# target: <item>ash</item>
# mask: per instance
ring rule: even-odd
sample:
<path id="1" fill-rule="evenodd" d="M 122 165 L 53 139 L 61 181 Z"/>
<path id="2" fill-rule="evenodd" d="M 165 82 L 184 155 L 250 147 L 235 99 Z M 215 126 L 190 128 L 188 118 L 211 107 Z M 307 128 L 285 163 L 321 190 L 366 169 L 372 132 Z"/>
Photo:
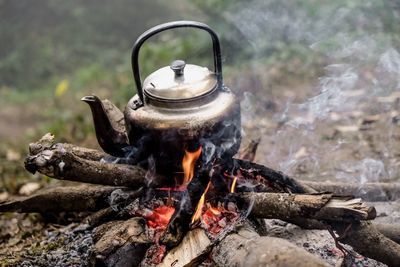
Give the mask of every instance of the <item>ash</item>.
<path id="1" fill-rule="evenodd" d="M 269 220 L 265 220 L 267 235 L 275 237 L 283 238 L 291 242 L 317 256 L 332 266 L 338 266 L 337 263 L 343 260 L 344 262 L 339 266 L 348 267 L 381 267 L 388 266 L 374 260 L 364 257 L 355 258 L 349 255 L 344 258 L 341 252 L 336 248 L 332 236 L 325 230 L 306 230 L 292 224 L 280 220 L 273 219 Z M 353 251 L 350 246 L 344 245 L 349 251 Z"/>
<path id="2" fill-rule="evenodd" d="M 68 227 L 47 233 L 48 237 L 40 243 L 41 247 L 52 248 L 50 247 L 59 246 L 56 250 L 42 250 L 41 254 L 31 257 L 27 257 L 28 259 L 22 262 L 19 266 L 25 267 L 38 266 L 52 266 L 56 267 L 60 266 L 88 266 L 93 243 L 90 229 L 89 231 L 86 225 L 80 225 L 73 229 L 68 229 Z"/>

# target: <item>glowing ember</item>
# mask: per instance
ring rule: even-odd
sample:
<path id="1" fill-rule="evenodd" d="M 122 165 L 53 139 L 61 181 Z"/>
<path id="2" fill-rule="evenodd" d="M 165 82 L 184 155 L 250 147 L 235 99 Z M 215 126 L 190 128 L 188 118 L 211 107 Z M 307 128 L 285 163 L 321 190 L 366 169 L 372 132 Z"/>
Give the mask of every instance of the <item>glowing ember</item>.
<path id="1" fill-rule="evenodd" d="M 191 222 L 193 223 L 200 219 L 202 212 L 205 201 L 205 196 L 208 191 L 210 186 L 210 181 L 207 186 L 198 203 L 196 209 L 195 213 L 192 218 L 192 220 Z"/>
<path id="2" fill-rule="evenodd" d="M 149 211 L 142 215 L 147 221 L 147 225 L 152 228 L 162 229 L 166 229 L 170 219 L 174 212 L 174 207 L 166 206 L 162 206 L 155 208 L 153 211 Z"/>
<path id="3" fill-rule="evenodd" d="M 234 177 L 232 184 L 231 183 L 230 193 L 234 193 L 235 191 L 236 184 L 237 180 L 237 177 Z"/>
<path id="4" fill-rule="evenodd" d="M 184 177 L 182 185 L 186 186 L 191 180 L 193 178 L 194 174 L 195 164 L 198 158 L 200 157 L 202 150 L 200 146 L 199 149 L 193 152 L 190 152 L 185 150 L 185 154 L 182 161 L 182 166 L 184 173 Z"/>
<path id="5" fill-rule="evenodd" d="M 203 227 L 207 229 L 209 233 L 214 234 L 219 234 L 226 226 L 226 225 L 236 221 L 239 217 L 239 214 L 235 211 L 230 211 L 225 209 L 221 207 L 212 207 L 210 206 L 204 213 L 201 218 Z"/>

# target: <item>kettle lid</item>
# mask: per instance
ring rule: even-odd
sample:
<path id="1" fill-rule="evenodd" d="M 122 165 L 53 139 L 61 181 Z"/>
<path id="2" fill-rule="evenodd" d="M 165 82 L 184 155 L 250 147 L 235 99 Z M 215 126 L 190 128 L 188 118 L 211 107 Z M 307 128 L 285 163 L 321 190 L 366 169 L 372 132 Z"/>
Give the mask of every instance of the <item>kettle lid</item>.
<path id="1" fill-rule="evenodd" d="M 150 98 L 167 101 L 178 101 L 194 99 L 208 94 L 214 91 L 217 87 L 217 77 L 214 72 L 211 72 L 208 68 L 190 64 L 186 64 L 183 60 L 175 60 L 168 66 L 162 68 L 154 72 L 147 77 L 143 83 L 143 87 L 145 95 Z"/>

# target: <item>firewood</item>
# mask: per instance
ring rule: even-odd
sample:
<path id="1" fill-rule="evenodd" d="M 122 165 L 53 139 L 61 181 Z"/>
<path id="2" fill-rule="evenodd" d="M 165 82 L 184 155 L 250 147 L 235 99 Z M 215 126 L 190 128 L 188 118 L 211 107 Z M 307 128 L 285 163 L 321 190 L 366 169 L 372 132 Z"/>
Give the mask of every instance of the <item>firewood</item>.
<path id="1" fill-rule="evenodd" d="M 183 238 L 189 229 L 189 227 L 197 205 L 202 195 L 206 190 L 211 178 L 209 176 L 210 170 L 206 167 L 197 167 L 197 171 L 195 171 L 195 175 L 188 185 L 186 189 L 183 193 L 181 197 L 182 201 L 176 203 L 174 213 L 171 218 L 166 230 L 160 239 L 161 243 L 167 246 L 167 248 L 175 247 Z"/>
<path id="2" fill-rule="evenodd" d="M 309 218 L 321 220 L 336 221 L 372 220 L 377 216 L 374 207 L 369 207 L 362 203 L 361 199 L 357 199 L 346 197 L 340 197 L 329 194 L 318 194 L 314 195 L 278 193 L 245 193 L 243 194 L 238 194 L 238 199 L 247 201 L 251 206 L 250 214 L 255 217 L 270 219 L 276 219 L 287 220 L 299 218 Z"/>
<path id="3" fill-rule="evenodd" d="M 29 171 L 33 173 L 37 171 L 50 177 L 63 180 L 77 181 L 87 183 L 107 185 L 124 186 L 134 188 L 138 188 L 142 186 L 148 185 L 157 186 L 160 182 L 156 176 L 150 181 L 145 180 L 146 171 L 140 167 L 136 166 L 121 164 L 115 164 L 104 162 L 84 159 L 78 156 L 74 152 L 75 147 L 65 146 L 62 144 L 56 144 L 43 150 L 36 154 L 30 154 L 25 160 L 25 168 Z"/>
<path id="4" fill-rule="evenodd" d="M 325 230 L 329 227 L 338 232 L 340 242 L 347 244 L 353 247 L 353 249 L 364 256 L 380 261 L 391 266 L 397 266 L 389 264 L 395 262 L 400 256 L 400 244 L 399 246 L 400 229 L 397 225 L 393 225 L 374 223 L 373 221 L 365 222 L 354 222 L 349 229 L 349 223 L 339 222 L 334 222 L 326 223 L 328 222 L 313 219 L 299 218 L 286 220 L 291 223 L 295 224 L 304 229 L 316 229 Z"/>
<path id="5" fill-rule="evenodd" d="M 145 223 L 142 218 L 133 218 L 123 221 L 112 221 L 101 225 L 93 231 L 94 251 L 92 257 L 92 262 L 93 266 L 138 266 L 140 263 L 148 248 L 152 242 L 146 234 Z"/>
<path id="6" fill-rule="evenodd" d="M 234 159 L 233 166 L 238 170 L 247 178 L 253 178 L 254 180 L 257 178 L 261 178 L 262 182 L 281 192 L 296 193 L 312 193 L 316 191 L 305 185 L 304 185 L 292 178 L 279 171 L 276 171 L 272 169 L 262 165 L 247 161 L 238 159 Z"/>
<path id="7" fill-rule="evenodd" d="M 371 222 L 354 222 L 349 229 L 349 224 L 339 223 L 335 223 L 331 226 L 339 233 L 339 241 L 353 247 L 353 249 L 362 255 L 379 261 L 391 267 L 399 266 L 400 260 L 400 245 L 386 237 L 381 233 L 378 230 Z"/>
<path id="8" fill-rule="evenodd" d="M 95 211 L 110 206 L 107 200 L 110 193 L 119 188 L 119 187 L 89 185 L 81 185 L 77 186 L 67 186 L 44 189 L 30 196 L 12 198 L 0 204 L 0 212 L 8 212 L 12 211 L 25 213 L 34 212 L 42 213 L 49 212 L 78 211 Z"/>
<path id="9" fill-rule="evenodd" d="M 111 207 L 107 207 L 107 208 L 102 209 L 91 214 L 84 219 L 83 222 L 84 223 L 88 225 L 92 228 L 100 225 L 108 221 L 113 220 L 117 217 L 118 213 L 119 212 Z"/>
<path id="10" fill-rule="evenodd" d="M 213 244 L 211 240 L 207 236 L 203 229 L 197 228 L 187 233 L 180 244 L 176 247 L 170 250 L 165 257 L 162 262 L 157 266 L 162 267 L 168 267 L 172 266 L 176 267 L 191 266 L 198 266 L 205 258 L 212 248 Z"/>
<path id="11" fill-rule="evenodd" d="M 324 182 L 302 181 L 301 184 L 308 186 L 314 189 L 319 192 L 332 192 L 339 195 L 351 195 L 362 198 L 366 201 L 391 201 L 396 200 L 400 198 L 400 183 L 369 183 L 361 184 L 355 183 L 333 182 Z"/>
<path id="12" fill-rule="evenodd" d="M 252 229 L 248 227 L 243 227 L 238 230 L 238 233 L 232 233 L 227 236 L 213 249 L 211 257 L 217 266 L 266 266 L 289 267 L 329 266 L 320 259 L 303 249 L 298 247 L 283 239 L 265 236 L 261 237 Z"/>
<path id="13" fill-rule="evenodd" d="M 399 224 L 395 224 L 377 223 L 373 223 L 377 230 L 385 236 L 389 238 L 395 242 L 399 244 L 400 244 L 400 226 Z"/>
<path id="14" fill-rule="evenodd" d="M 250 162 L 253 161 L 256 155 L 257 149 L 259 144 L 261 140 L 260 136 L 259 138 L 250 141 L 250 142 L 246 147 L 239 151 L 239 158 L 243 160 L 250 161 Z"/>

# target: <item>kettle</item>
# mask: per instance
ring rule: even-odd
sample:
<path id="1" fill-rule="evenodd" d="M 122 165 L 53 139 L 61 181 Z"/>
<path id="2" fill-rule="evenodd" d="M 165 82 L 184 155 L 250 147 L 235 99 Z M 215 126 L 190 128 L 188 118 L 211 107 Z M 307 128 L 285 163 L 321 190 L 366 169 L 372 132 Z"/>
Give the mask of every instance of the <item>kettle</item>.
<path id="1" fill-rule="evenodd" d="M 204 155 L 209 159 L 213 157 L 231 158 L 239 149 L 241 138 L 240 104 L 230 89 L 223 84 L 221 50 L 218 35 L 207 25 L 199 22 L 189 21 L 173 21 L 156 26 L 141 34 L 133 46 L 131 59 L 133 75 L 138 93 L 130 99 L 124 110 L 125 132 L 115 128 L 102 103 L 96 96 L 87 96 L 81 99 L 90 105 L 94 121 L 97 139 L 100 145 L 105 152 L 117 157 L 123 157 L 135 150 L 137 162 L 146 161 L 151 157 L 158 173 L 165 174 L 181 170 L 181 163 L 185 150 L 190 150 L 197 146 L 202 146 Z M 210 35 L 213 46 L 213 52 L 214 70 L 212 71 L 205 67 L 187 63 L 183 60 L 174 60 L 171 64 L 153 72 L 142 83 L 139 65 L 139 52 L 144 42 L 152 36 L 164 31 L 176 28 L 194 28 L 205 31 Z"/>

